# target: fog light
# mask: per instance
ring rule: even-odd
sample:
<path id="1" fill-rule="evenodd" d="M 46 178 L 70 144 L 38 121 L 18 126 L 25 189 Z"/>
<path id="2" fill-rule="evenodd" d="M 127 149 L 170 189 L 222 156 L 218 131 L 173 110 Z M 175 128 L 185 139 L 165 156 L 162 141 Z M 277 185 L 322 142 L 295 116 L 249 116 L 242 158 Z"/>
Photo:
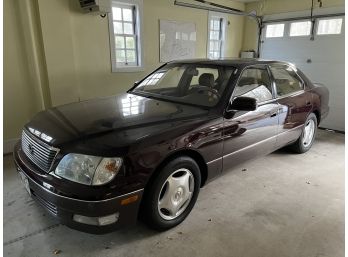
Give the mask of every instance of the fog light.
<path id="1" fill-rule="evenodd" d="M 80 215 L 74 214 L 73 219 L 73 220 L 77 222 L 86 224 L 90 225 L 103 226 L 111 224 L 117 222 L 119 217 L 119 213 L 114 213 L 116 214 L 113 214 L 101 217 L 91 217 Z"/>

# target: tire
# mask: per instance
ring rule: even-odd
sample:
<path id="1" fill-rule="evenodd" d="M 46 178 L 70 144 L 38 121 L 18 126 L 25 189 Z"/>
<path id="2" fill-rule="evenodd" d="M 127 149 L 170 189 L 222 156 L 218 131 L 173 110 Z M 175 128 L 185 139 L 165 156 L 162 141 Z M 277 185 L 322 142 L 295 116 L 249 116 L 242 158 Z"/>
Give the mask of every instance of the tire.
<path id="1" fill-rule="evenodd" d="M 314 142 L 317 131 L 317 127 L 318 127 L 316 115 L 312 112 L 307 118 L 301 134 L 297 141 L 291 145 L 290 144 L 291 151 L 292 149 L 295 153 L 299 153 L 299 154 L 307 152 L 310 149 Z M 309 133 L 308 126 L 312 126 L 313 132 L 312 130 L 311 135 L 306 134 Z M 306 138 L 306 135 L 308 135 L 308 138 Z"/>
<path id="2" fill-rule="evenodd" d="M 190 213 L 197 199 L 199 193 L 201 181 L 201 176 L 199 167 L 195 161 L 190 157 L 182 156 L 170 161 L 156 174 L 154 179 L 148 185 L 145 190 L 141 208 L 140 217 L 148 226 L 156 230 L 161 231 L 167 230 L 181 223 Z M 182 206 L 176 211 L 177 206 Z M 178 203 L 176 205 L 172 203 Z"/>

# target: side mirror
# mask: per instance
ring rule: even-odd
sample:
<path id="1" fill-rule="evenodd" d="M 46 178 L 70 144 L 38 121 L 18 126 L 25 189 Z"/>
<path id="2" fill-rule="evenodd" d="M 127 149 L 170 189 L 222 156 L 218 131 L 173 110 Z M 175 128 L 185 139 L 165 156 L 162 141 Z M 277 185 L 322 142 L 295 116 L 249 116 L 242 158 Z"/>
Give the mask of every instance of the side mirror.
<path id="1" fill-rule="evenodd" d="M 227 111 L 253 111 L 257 109 L 257 102 L 255 98 L 247 97 L 236 97 L 229 105 L 227 109 Z"/>

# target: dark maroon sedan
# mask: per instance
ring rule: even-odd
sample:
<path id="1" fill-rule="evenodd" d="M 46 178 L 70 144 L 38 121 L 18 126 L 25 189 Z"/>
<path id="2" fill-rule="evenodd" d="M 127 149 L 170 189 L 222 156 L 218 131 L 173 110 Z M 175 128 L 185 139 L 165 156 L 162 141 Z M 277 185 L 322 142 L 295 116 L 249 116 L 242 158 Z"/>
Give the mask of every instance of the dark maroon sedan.
<path id="1" fill-rule="evenodd" d="M 38 113 L 24 128 L 21 141 L 16 146 L 14 156 L 18 171 L 29 194 L 64 224 L 82 231 L 94 233 L 104 233 L 135 222 L 138 216 L 155 229 L 164 230 L 177 225 L 185 219 L 195 204 L 200 188 L 238 163 L 269 153 L 288 145 L 297 153 L 303 153 L 309 150 L 313 143 L 318 125 L 328 113 L 328 91 L 325 87 L 311 83 L 305 75 L 291 64 L 281 62 L 250 59 L 246 60 L 193 60 L 167 63 L 145 78 L 124 94 L 60 106 Z"/>

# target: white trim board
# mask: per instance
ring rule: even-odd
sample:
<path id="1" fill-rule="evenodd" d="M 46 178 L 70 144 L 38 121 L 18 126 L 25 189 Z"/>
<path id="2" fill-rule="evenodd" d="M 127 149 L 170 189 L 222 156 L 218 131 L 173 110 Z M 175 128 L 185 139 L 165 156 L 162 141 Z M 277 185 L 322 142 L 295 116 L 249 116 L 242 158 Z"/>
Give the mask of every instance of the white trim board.
<path id="1" fill-rule="evenodd" d="M 7 154 L 12 153 L 15 145 L 20 139 L 21 138 L 16 138 L 12 139 L 4 140 L 3 147 L 3 154 Z"/>

